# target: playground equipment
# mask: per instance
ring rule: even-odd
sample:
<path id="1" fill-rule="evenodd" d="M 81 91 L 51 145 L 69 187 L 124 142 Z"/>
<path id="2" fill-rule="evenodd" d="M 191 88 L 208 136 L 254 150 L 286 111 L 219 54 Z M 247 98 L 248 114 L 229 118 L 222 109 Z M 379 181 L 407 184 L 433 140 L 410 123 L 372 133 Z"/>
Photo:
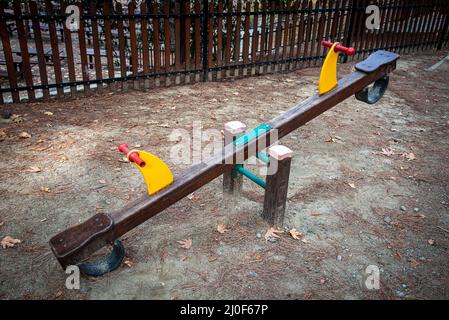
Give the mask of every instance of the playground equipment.
<path id="1" fill-rule="evenodd" d="M 355 65 L 355 71 L 336 82 L 336 73 L 338 52 L 343 52 L 347 54 L 354 53 L 354 49 L 344 47 L 337 43 L 324 42 L 323 45 L 331 48 L 323 65 L 319 83 L 319 93 L 296 105 L 275 118 L 246 133 L 244 123 L 235 121 L 225 124 L 225 144 L 221 154 L 217 154 L 198 164 L 193 166 L 174 178 L 167 166 L 157 157 L 139 150 L 129 150 L 126 145 L 120 145 L 119 150 L 127 155 L 128 159 L 136 165 L 142 173 L 147 184 L 148 193 L 119 211 L 109 214 L 101 213 L 95 215 L 83 223 L 73 226 L 51 238 L 50 247 L 63 268 L 69 265 L 79 265 L 82 272 L 89 275 L 100 275 L 110 271 L 119 266 L 124 256 L 124 250 L 118 238 L 129 231 L 219 176 L 223 174 L 223 188 L 226 193 L 231 194 L 238 192 L 243 176 L 247 177 L 265 189 L 263 217 L 273 224 L 282 225 L 285 206 L 289 172 L 292 153 L 286 146 L 269 147 L 277 141 L 355 93 L 356 98 L 369 104 L 377 102 L 383 96 L 388 84 L 388 74 L 396 68 L 397 54 L 386 51 L 378 51 L 372 54 L 365 60 Z M 245 169 L 242 162 L 255 155 L 270 166 L 275 162 L 278 167 L 275 174 L 268 175 L 265 181 Z M 113 254 L 96 263 L 82 263 L 93 253 L 105 246 L 114 243 Z M 268 154 L 262 151 L 268 147 Z"/>
<path id="2" fill-rule="evenodd" d="M 130 162 L 134 163 L 136 167 L 140 170 L 142 174 L 148 190 L 148 195 L 153 195 L 173 182 L 173 175 L 168 167 L 162 160 L 155 156 L 147 152 L 138 150 L 130 150 L 126 144 L 120 144 L 118 147 L 119 151 L 125 154 L 127 158 Z"/>

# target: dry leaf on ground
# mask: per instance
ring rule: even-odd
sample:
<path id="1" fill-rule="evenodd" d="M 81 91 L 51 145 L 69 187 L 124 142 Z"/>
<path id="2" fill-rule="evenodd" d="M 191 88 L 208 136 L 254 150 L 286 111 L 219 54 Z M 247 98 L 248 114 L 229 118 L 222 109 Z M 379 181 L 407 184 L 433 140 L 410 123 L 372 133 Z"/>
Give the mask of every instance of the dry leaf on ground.
<path id="1" fill-rule="evenodd" d="M 19 135 L 19 138 L 24 139 L 31 138 L 31 134 L 28 133 L 24 131 L 25 132 L 21 132 Z"/>
<path id="2" fill-rule="evenodd" d="M 0 129 L 0 141 L 4 141 L 2 140 L 6 139 L 7 135 L 3 129 Z"/>
<path id="3" fill-rule="evenodd" d="M 26 172 L 33 173 L 41 172 L 41 169 L 39 167 L 35 166 L 31 166 L 25 170 Z"/>
<path id="4" fill-rule="evenodd" d="M 53 116 L 53 113 L 49 111 L 45 111 L 44 114 L 49 116 Z"/>
<path id="5" fill-rule="evenodd" d="M 220 233 L 222 234 L 229 230 L 227 229 L 225 224 L 218 224 L 216 230 Z"/>
<path id="6" fill-rule="evenodd" d="M 394 150 L 390 147 L 386 148 L 382 148 L 382 150 L 381 154 L 386 155 L 384 156 L 389 156 L 394 155 Z"/>
<path id="7" fill-rule="evenodd" d="M 428 242 L 429 245 L 434 245 L 435 244 L 435 240 L 431 239 L 429 239 Z"/>
<path id="8" fill-rule="evenodd" d="M 176 242 L 178 242 L 181 246 L 179 247 L 186 249 L 190 249 L 192 245 L 192 239 L 188 238 L 190 239 L 184 239 Z"/>
<path id="9" fill-rule="evenodd" d="M 47 187 L 41 187 L 41 189 L 40 190 L 44 192 L 49 193 L 50 191 L 51 190 Z"/>
<path id="10" fill-rule="evenodd" d="M 416 157 L 414 153 L 403 153 L 401 156 L 409 161 L 417 159 L 416 158 Z"/>
<path id="11" fill-rule="evenodd" d="M 1 240 L 0 244 L 3 248 L 3 249 L 16 246 L 14 245 L 22 242 L 20 241 L 22 240 L 11 238 L 13 237 L 7 236 Z"/>
<path id="12" fill-rule="evenodd" d="M 264 237 L 267 242 L 269 239 L 270 238 L 278 238 L 281 237 L 277 234 L 284 232 L 281 230 L 276 229 L 272 227 L 265 233 Z"/>
<path id="13" fill-rule="evenodd" d="M 129 260 L 125 260 L 124 263 L 124 264 L 130 268 L 135 264 L 133 262 Z"/>
<path id="14" fill-rule="evenodd" d="M 355 189 L 356 187 L 354 183 L 348 183 L 348 184 L 351 188 Z"/>
<path id="15" fill-rule="evenodd" d="M 293 238 L 297 240 L 299 240 L 302 236 L 303 238 L 303 234 L 295 229 L 294 227 L 293 229 L 289 230 L 289 233 L 292 237 Z"/>
<path id="16" fill-rule="evenodd" d="M 21 115 L 13 114 L 11 117 L 11 121 L 15 123 L 19 123 L 23 122 L 23 117 Z"/>
<path id="17" fill-rule="evenodd" d="M 413 268 L 417 267 L 420 263 L 419 263 L 416 259 L 412 258 L 408 261 L 410 262 L 410 266 Z"/>

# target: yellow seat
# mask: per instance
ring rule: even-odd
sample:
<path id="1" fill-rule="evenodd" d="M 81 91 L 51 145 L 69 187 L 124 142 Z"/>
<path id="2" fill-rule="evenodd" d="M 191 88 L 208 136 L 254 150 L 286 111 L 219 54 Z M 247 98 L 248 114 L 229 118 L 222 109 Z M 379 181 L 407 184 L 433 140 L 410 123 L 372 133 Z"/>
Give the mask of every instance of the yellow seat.
<path id="1" fill-rule="evenodd" d="M 145 163 L 146 164 L 142 167 L 137 164 L 133 162 L 133 163 L 141 172 L 144 178 L 148 190 L 148 194 L 152 195 L 169 185 L 173 182 L 174 178 L 173 174 L 168 167 L 162 160 L 155 156 L 147 152 L 139 150 L 134 150 Z"/>
<path id="2" fill-rule="evenodd" d="M 337 87 L 337 64 L 339 53 L 335 52 L 335 48 L 338 44 L 338 42 L 333 44 L 328 53 L 322 67 L 319 80 L 319 95 L 326 93 Z"/>

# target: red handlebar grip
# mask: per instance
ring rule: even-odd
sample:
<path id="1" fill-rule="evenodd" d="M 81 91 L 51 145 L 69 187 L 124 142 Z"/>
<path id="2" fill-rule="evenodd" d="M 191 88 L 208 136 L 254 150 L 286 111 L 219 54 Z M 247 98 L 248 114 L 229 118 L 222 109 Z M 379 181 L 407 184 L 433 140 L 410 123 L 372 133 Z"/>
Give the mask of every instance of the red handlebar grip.
<path id="1" fill-rule="evenodd" d="M 345 53 L 349 55 L 354 55 L 355 53 L 355 49 L 352 47 L 346 47 L 339 44 L 338 43 L 335 47 L 335 52 L 341 52 Z M 323 46 L 331 48 L 334 43 L 333 43 L 329 41 L 322 41 L 322 44 Z"/>
<path id="2" fill-rule="evenodd" d="M 145 166 L 145 162 L 140 158 L 138 153 L 136 152 L 134 152 L 130 153 L 131 150 L 129 149 L 127 144 L 119 144 L 118 146 L 118 150 L 128 156 L 128 160 L 131 162 L 134 162 L 141 167 L 143 167 Z"/>

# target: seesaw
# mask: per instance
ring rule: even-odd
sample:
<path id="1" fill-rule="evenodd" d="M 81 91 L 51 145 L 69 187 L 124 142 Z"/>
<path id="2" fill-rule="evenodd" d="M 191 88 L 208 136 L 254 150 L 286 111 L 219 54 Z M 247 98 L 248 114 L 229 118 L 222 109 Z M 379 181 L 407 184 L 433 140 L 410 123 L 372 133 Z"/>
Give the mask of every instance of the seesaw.
<path id="1" fill-rule="evenodd" d="M 372 54 L 365 60 L 355 65 L 355 71 L 337 81 L 337 62 L 339 53 L 354 54 L 355 50 L 336 43 L 323 41 L 323 45 L 330 48 L 321 71 L 317 94 L 294 106 L 282 114 L 246 133 L 246 126 L 237 120 L 226 124 L 224 146 L 221 153 L 216 154 L 199 164 L 192 166 L 181 174 L 174 176 L 166 164 L 156 156 L 140 150 L 131 150 L 125 145 L 119 145 L 119 151 L 125 153 L 127 157 L 141 172 L 149 192 L 120 210 L 109 214 L 104 213 L 96 214 L 85 222 L 71 227 L 51 238 L 50 247 L 63 269 L 70 265 L 78 265 L 83 274 L 98 276 L 113 270 L 120 265 L 125 253 L 119 238 L 126 233 L 219 176 L 223 174 L 223 189 L 226 194 L 234 194 L 240 192 L 243 176 L 265 189 L 264 206 L 262 216 L 274 225 L 282 226 L 285 208 L 292 151 L 285 146 L 279 145 L 272 146 L 277 141 L 354 94 L 358 100 L 371 104 L 376 103 L 384 94 L 388 85 L 388 74 L 396 68 L 397 54 L 386 51 L 378 51 Z M 255 155 L 269 167 L 276 167 L 275 172 L 266 176 L 265 180 L 244 168 L 244 161 Z M 91 263 L 83 262 L 101 248 L 110 244 L 114 245 L 112 253 L 99 261 Z"/>

